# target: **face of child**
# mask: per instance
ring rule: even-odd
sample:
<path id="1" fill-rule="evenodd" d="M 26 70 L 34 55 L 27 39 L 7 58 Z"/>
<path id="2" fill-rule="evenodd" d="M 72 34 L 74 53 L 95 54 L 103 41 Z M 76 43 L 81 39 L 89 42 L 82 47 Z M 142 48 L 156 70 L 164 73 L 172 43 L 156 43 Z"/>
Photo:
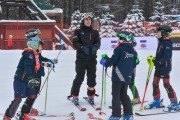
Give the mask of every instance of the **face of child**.
<path id="1" fill-rule="evenodd" d="M 120 37 L 118 37 L 118 41 L 119 43 L 123 43 L 123 40 L 120 39 Z"/>
<path id="2" fill-rule="evenodd" d="M 42 47 L 43 48 L 42 44 L 39 44 L 38 49 L 40 51 L 42 51 Z"/>
<path id="3" fill-rule="evenodd" d="M 90 27 L 91 23 L 91 18 L 89 17 L 87 18 L 85 18 L 84 21 L 84 25 L 88 27 Z"/>
<path id="4" fill-rule="evenodd" d="M 161 31 L 158 31 L 157 34 L 157 38 L 161 38 L 162 36 L 161 35 Z"/>

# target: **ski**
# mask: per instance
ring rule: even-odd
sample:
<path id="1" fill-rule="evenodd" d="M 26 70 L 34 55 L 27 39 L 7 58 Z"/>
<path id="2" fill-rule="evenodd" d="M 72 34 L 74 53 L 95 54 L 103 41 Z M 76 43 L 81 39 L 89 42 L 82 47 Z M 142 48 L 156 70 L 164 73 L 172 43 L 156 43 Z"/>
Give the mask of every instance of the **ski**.
<path id="1" fill-rule="evenodd" d="M 135 105 L 140 105 L 142 103 L 137 103 L 133 105 L 137 106 Z M 112 109 L 112 106 L 108 106 L 109 109 Z M 144 101 L 144 103 L 148 102 L 149 101 Z"/>
<path id="2" fill-rule="evenodd" d="M 96 104 L 93 104 L 88 101 L 88 97 L 83 97 L 83 99 L 85 99 L 89 104 L 90 105 L 97 111 L 102 109 L 101 108 L 96 106 Z"/>
<path id="3" fill-rule="evenodd" d="M 100 120 L 104 120 L 103 119 L 99 117 L 95 117 L 93 114 L 89 113 L 87 114 L 88 118 L 89 119 Z"/>
<path id="4" fill-rule="evenodd" d="M 86 108 L 82 107 L 79 103 L 71 101 L 73 100 L 69 98 L 67 99 L 69 100 L 81 111 L 86 111 Z"/>
<path id="5" fill-rule="evenodd" d="M 146 116 L 159 115 L 164 114 L 175 113 L 179 113 L 180 111 L 173 111 L 171 112 L 165 111 L 161 112 L 153 113 L 140 113 L 136 112 L 135 115 L 140 116 Z"/>
<path id="6" fill-rule="evenodd" d="M 29 116 L 42 117 L 58 117 L 65 118 L 67 120 L 75 120 L 74 113 L 73 112 L 67 115 L 59 114 L 47 114 L 35 115 L 31 115 Z M 18 120 L 18 119 L 20 115 L 20 113 L 17 113 L 15 117 L 17 120 Z M 38 120 L 40 119 L 32 118 L 29 120 Z"/>
<path id="7" fill-rule="evenodd" d="M 29 120 L 41 120 L 39 119 L 38 119 L 30 117 Z M 19 116 L 16 115 L 15 118 L 17 120 L 19 120 Z"/>
<path id="8" fill-rule="evenodd" d="M 38 116 L 49 117 L 74 117 L 74 113 L 73 112 L 67 115 L 63 114 L 65 115 L 61 114 L 46 114 L 40 115 Z"/>
<path id="9" fill-rule="evenodd" d="M 157 108 L 150 108 L 152 109 L 148 108 L 144 108 L 144 110 L 148 110 L 157 109 L 165 108 L 165 106 L 163 105 Z"/>

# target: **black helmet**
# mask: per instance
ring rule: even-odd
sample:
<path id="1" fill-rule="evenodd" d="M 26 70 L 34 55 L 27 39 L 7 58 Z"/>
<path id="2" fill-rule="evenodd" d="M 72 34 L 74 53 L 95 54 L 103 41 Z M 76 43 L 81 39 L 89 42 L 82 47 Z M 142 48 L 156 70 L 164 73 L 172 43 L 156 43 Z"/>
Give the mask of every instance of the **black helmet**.
<path id="1" fill-rule="evenodd" d="M 166 25 L 162 25 L 156 28 L 157 31 L 161 31 L 161 36 L 164 37 L 168 36 L 172 31 L 171 27 Z"/>
<path id="2" fill-rule="evenodd" d="M 25 34 L 26 39 L 30 39 L 31 37 L 35 37 L 40 34 L 41 34 L 40 30 L 36 28 L 32 28 L 28 30 L 27 30 Z"/>
<path id="3" fill-rule="evenodd" d="M 134 37 L 133 36 L 130 32 L 126 31 L 122 31 L 118 32 L 116 36 L 119 37 L 120 37 L 121 40 L 124 40 L 128 42 L 132 40 L 133 40 Z"/>

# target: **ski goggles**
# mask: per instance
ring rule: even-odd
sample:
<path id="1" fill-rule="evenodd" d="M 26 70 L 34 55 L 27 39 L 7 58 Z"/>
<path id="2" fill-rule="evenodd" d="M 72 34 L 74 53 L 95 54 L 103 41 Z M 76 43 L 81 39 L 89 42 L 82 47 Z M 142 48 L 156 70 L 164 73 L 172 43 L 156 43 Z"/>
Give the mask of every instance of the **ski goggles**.
<path id="1" fill-rule="evenodd" d="M 123 33 L 118 32 L 117 35 L 117 37 L 124 38 L 128 41 L 133 40 L 135 40 L 133 36 L 131 34 L 127 35 Z"/>
<path id="2" fill-rule="evenodd" d="M 93 18 L 93 14 L 90 12 L 88 13 L 84 13 L 83 15 L 83 19 L 88 18 L 88 17 Z"/>
<path id="3" fill-rule="evenodd" d="M 37 30 L 30 32 L 24 35 L 27 37 L 30 36 L 40 35 L 41 33 L 39 29 L 35 29 Z"/>

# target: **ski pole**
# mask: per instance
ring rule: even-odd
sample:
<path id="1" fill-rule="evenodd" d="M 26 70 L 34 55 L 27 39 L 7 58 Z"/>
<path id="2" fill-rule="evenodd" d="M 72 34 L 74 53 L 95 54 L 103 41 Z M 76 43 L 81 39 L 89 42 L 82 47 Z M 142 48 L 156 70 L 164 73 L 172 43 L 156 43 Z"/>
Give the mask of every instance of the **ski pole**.
<path id="1" fill-rule="evenodd" d="M 152 56 L 148 56 L 147 58 L 147 62 L 149 66 L 147 78 L 144 92 L 143 98 L 141 103 L 140 110 L 141 112 L 143 110 L 143 106 L 144 102 L 147 89 L 150 78 L 154 65 L 154 62 L 152 62 L 156 59 Z"/>
<path id="2" fill-rule="evenodd" d="M 102 108 L 103 100 L 103 95 L 104 97 L 103 93 L 104 89 L 103 91 L 104 87 L 104 71 L 105 67 L 103 65 L 102 74 L 102 90 L 101 101 L 100 108 L 101 108 L 99 113 L 100 115 L 104 114 L 106 114 L 102 112 Z"/>
<path id="3" fill-rule="evenodd" d="M 132 107 L 134 110 L 135 101 L 134 103 L 136 91 L 135 89 L 136 85 L 135 87 L 136 83 L 135 85 L 135 79 L 134 77 L 133 89 L 133 98 L 132 102 L 133 101 Z"/>
<path id="4" fill-rule="evenodd" d="M 45 98 L 45 102 L 44 115 L 46 115 L 47 102 L 48 90 L 48 81 L 49 77 L 48 76 L 46 87 L 46 93 Z M 48 71 L 49 73 L 49 69 L 48 67 Z"/>
<path id="5" fill-rule="evenodd" d="M 40 90 L 39 94 L 40 96 L 40 92 L 41 93 L 44 86 L 47 81 L 50 74 L 53 69 L 52 66 L 51 68 L 48 72 L 47 76 Z M 59 56 L 61 52 L 64 48 L 64 44 L 61 44 L 62 37 L 62 33 L 60 33 L 59 41 L 61 45 L 61 48 L 56 58 L 58 59 Z"/>
<path id="6" fill-rule="evenodd" d="M 103 91 L 104 97 L 104 107 L 106 104 L 106 78 L 107 72 L 107 68 L 105 68 L 105 69 L 104 82 L 103 81 L 104 85 L 104 93 Z"/>

